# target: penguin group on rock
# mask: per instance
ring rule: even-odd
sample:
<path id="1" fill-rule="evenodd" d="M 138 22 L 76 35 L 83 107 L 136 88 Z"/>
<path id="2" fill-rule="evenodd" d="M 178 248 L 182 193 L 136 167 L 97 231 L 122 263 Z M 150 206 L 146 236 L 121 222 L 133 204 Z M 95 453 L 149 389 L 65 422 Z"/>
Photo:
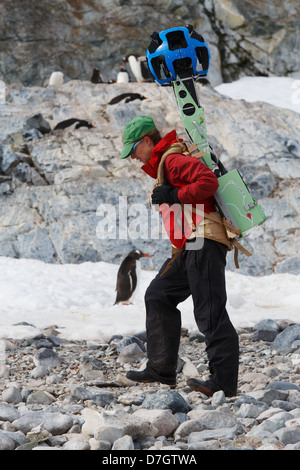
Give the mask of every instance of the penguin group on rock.
<path id="1" fill-rule="evenodd" d="M 123 58 L 123 63 L 122 67 L 125 68 L 126 64 L 128 63 L 132 73 L 135 78 L 137 82 L 152 81 L 153 81 L 153 79 L 149 72 L 147 65 L 146 59 L 144 56 L 140 56 L 140 57 L 134 54 L 129 54 Z"/>
<path id="2" fill-rule="evenodd" d="M 130 70 L 137 82 L 153 82 L 153 79 L 148 69 L 147 64 L 146 58 L 143 56 L 138 56 L 134 54 L 129 54 L 124 57 L 122 65 L 119 70 L 116 81 L 118 83 L 125 83 L 125 84 L 130 82 L 130 75 L 126 68 L 127 63 Z M 92 83 L 104 83 L 102 78 L 101 73 L 98 69 L 94 69 L 91 79 Z M 113 80 L 108 82 L 109 83 L 115 82 Z"/>
<path id="3" fill-rule="evenodd" d="M 131 53 L 123 57 L 123 62 L 120 68 L 116 79 L 111 79 L 105 82 L 102 75 L 102 71 L 98 68 L 93 68 L 90 78 L 90 82 L 94 84 L 101 84 L 108 83 L 106 84 L 119 83 L 130 83 L 130 75 L 126 67 L 127 63 L 130 71 L 137 82 L 152 82 L 154 81 L 148 69 L 146 57 L 144 56 L 140 56 Z M 64 75 L 61 71 L 56 71 L 51 74 L 50 79 L 45 82 L 43 86 L 53 86 L 58 88 L 64 84 Z"/>
<path id="4" fill-rule="evenodd" d="M 139 250 L 132 250 L 125 258 L 122 262 L 120 266 L 117 274 L 116 291 L 116 299 L 114 305 L 120 303 L 127 305 L 132 303 L 132 296 L 136 291 L 139 278 L 139 269 L 140 271 L 139 261 L 141 257 L 150 257 L 150 255 L 144 253 Z"/>
<path id="5" fill-rule="evenodd" d="M 106 83 L 103 79 L 101 70 L 98 68 L 94 68 L 91 75 L 90 80 L 92 84 L 115 83 L 130 83 L 130 75 L 126 68 L 127 63 L 137 82 L 144 82 L 153 81 L 148 69 L 145 57 L 140 57 L 135 54 L 129 54 L 123 57 L 123 62 L 121 66 L 116 80 L 110 80 Z M 70 118 L 57 123 L 53 129 L 53 131 L 60 131 L 71 127 L 74 129 L 78 129 L 83 127 L 90 129 L 95 127 L 87 120 L 76 118 Z M 146 97 L 138 93 L 128 92 L 130 93 L 123 93 L 111 99 L 108 104 L 111 105 L 121 102 L 128 103 L 137 99 L 142 100 L 146 99 Z M 49 80 L 44 85 L 53 86 L 57 88 L 63 85 L 64 81 L 64 76 L 62 72 L 58 71 L 52 73 Z"/>

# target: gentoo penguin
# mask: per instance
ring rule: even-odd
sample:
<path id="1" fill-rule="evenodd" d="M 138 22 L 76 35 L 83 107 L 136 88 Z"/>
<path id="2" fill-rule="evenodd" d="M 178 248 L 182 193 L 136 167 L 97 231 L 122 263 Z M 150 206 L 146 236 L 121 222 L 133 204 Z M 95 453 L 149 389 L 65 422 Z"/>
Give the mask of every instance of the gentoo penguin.
<path id="1" fill-rule="evenodd" d="M 118 103 L 123 100 L 124 100 L 125 103 L 136 100 L 137 99 L 142 100 L 146 99 L 146 97 L 138 93 L 123 93 L 111 99 L 108 103 L 108 105 L 113 105 Z"/>
<path id="2" fill-rule="evenodd" d="M 92 74 L 90 81 L 95 84 L 102 83 L 103 83 L 103 79 L 101 74 L 101 70 L 94 68 Z"/>
<path id="3" fill-rule="evenodd" d="M 130 300 L 133 294 L 136 290 L 139 276 L 138 269 L 139 271 L 139 259 L 142 257 L 150 257 L 150 255 L 144 253 L 139 250 L 132 250 L 125 258 L 121 264 L 119 268 L 117 276 L 116 289 L 117 294 L 116 297 L 115 304 L 121 303 L 125 305 L 132 303 Z"/>
<path id="4" fill-rule="evenodd" d="M 64 75 L 62 72 L 58 71 L 57 72 L 53 72 L 50 77 L 48 85 L 51 86 L 59 87 L 63 85 L 64 81 Z"/>
<path id="5" fill-rule="evenodd" d="M 123 68 L 127 62 L 128 63 L 133 74 L 137 82 L 149 81 L 153 81 L 153 79 L 150 74 L 148 70 L 146 59 L 144 56 L 138 57 L 137 55 L 133 54 L 129 54 L 123 58 Z"/>
<path id="6" fill-rule="evenodd" d="M 79 129 L 81 127 L 93 128 L 96 127 L 92 125 L 89 121 L 76 118 L 71 118 L 60 122 L 55 126 L 53 130 L 58 130 L 65 129 L 71 126 L 74 126 L 75 129 Z"/>
<path id="7" fill-rule="evenodd" d="M 124 67 L 120 67 L 120 70 L 117 76 L 117 83 L 129 83 L 129 75 L 125 68 Z"/>

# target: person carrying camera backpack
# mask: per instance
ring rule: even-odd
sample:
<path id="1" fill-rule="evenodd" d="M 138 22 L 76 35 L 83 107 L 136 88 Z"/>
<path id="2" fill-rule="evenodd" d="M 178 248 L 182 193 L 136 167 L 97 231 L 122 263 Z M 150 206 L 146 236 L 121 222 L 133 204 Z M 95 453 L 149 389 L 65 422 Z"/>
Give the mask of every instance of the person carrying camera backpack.
<path id="1" fill-rule="evenodd" d="M 217 177 L 206 165 L 196 158 L 185 154 L 185 145 L 177 136 L 176 131 L 172 131 L 162 138 L 151 116 L 136 116 L 123 129 L 123 148 L 120 158 L 131 158 L 142 163 L 141 169 L 152 178 L 156 179 L 161 168 L 160 164 L 163 158 L 163 171 L 165 183 L 154 188 L 151 197 L 152 204 L 160 205 L 163 220 L 169 223 L 168 233 L 175 253 L 171 259 L 167 259 L 147 289 L 145 295 L 147 346 L 147 365 L 143 371 L 130 370 L 126 377 L 137 382 L 157 382 L 174 386 L 176 382 L 178 356 L 181 330 L 181 315 L 178 305 L 192 295 L 195 321 L 199 330 L 205 335 L 206 351 L 208 356 L 210 376 L 208 380 L 190 379 L 186 383 L 193 389 L 210 396 L 217 391 L 223 390 L 226 396 L 235 396 L 237 391 L 239 353 L 238 336 L 229 318 L 226 308 L 225 264 L 228 247 L 225 236 L 219 233 L 211 219 L 217 215 L 213 196 L 218 187 Z M 172 213 L 172 207 L 180 208 L 185 205 L 195 207 L 200 204 L 204 209 L 203 215 L 198 216 L 197 211 L 193 211 L 189 231 L 181 222 L 185 215 L 176 216 L 176 211 Z M 198 236 L 199 219 L 204 223 L 204 235 Z M 181 237 L 178 236 L 178 230 L 182 230 Z"/>

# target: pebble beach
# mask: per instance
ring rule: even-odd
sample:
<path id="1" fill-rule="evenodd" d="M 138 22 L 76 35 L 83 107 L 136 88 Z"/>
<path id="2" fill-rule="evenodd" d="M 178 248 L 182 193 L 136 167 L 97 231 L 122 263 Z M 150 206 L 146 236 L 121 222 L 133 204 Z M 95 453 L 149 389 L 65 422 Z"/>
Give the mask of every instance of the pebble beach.
<path id="1" fill-rule="evenodd" d="M 237 397 L 226 398 L 221 390 L 209 398 L 189 388 L 186 383 L 189 377 L 205 378 L 208 374 L 208 367 L 204 338 L 199 332 L 182 329 L 178 366 L 177 383 L 175 387 L 158 384 L 138 384 L 127 379 L 126 372 L 130 369 L 141 369 L 145 368 L 147 343 L 144 332 L 131 336 L 114 335 L 105 342 L 65 340 L 54 326 L 44 329 L 40 335 L 20 340 L 10 339 L 1 340 L 0 375 L 0 450 L 98 450 L 112 452 L 114 456 L 116 451 L 135 451 L 183 453 L 187 451 L 212 450 L 300 450 L 300 325 L 285 321 L 264 320 L 253 327 L 239 329 L 240 351 L 240 367 Z"/>

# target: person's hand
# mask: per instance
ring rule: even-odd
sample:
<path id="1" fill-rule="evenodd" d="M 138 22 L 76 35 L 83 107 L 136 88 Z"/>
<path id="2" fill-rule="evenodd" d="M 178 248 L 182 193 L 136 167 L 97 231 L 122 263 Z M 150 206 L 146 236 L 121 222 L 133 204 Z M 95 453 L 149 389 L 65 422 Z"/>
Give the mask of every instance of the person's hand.
<path id="1" fill-rule="evenodd" d="M 157 204 L 170 203 L 180 203 L 180 202 L 177 195 L 179 188 L 173 188 L 170 186 L 163 185 L 161 186 L 156 186 L 153 191 L 151 199 L 153 205 Z"/>

